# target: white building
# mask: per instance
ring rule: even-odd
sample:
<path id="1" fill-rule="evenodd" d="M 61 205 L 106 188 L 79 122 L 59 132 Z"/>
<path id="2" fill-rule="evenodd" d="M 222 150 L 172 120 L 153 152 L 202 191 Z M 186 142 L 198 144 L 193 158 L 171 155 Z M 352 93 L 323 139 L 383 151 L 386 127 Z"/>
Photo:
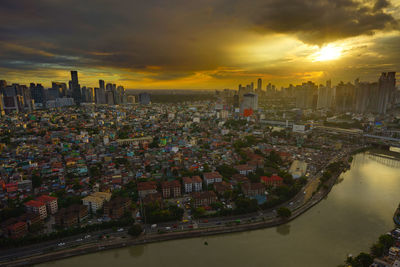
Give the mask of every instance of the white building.
<path id="1" fill-rule="evenodd" d="M 307 167 L 307 163 L 303 161 L 295 160 L 294 160 L 289 170 L 289 172 L 295 179 L 305 175 L 306 173 Z"/>
<path id="2" fill-rule="evenodd" d="M 198 176 L 193 176 L 192 179 L 193 185 L 192 187 L 193 191 L 198 192 L 202 191 L 202 186 L 203 184 L 201 178 Z"/>
<path id="3" fill-rule="evenodd" d="M 183 184 L 185 192 L 186 193 L 191 193 L 193 190 L 193 182 L 192 178 L 187 177 L 183 177 Z"/>
<path id="4" fill-rule="evenodd" d="M 241 104 L 240 111 L 242 113 L 247 109 L 251 109 L 254 111 L 258 109 L 258 95 L 253 93 L 248 93 L 243 95 L 243 99 Z"/>

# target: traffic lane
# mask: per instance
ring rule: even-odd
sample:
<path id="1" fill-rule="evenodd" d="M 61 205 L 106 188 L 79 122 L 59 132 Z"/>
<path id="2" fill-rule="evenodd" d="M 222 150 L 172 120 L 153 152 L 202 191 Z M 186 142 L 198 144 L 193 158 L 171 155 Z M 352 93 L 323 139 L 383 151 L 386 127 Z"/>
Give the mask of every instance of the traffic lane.
<path id="1" fill-rule="evenodd" d="M 120 232 L 116 232 L 112 231 L 108 231 L 95 234 L 78 236 L 52 241 L 54 242 L 46 243 L 45 245 L 37 246 L 34 248 L 22 248 L 17 251 L 13 250 L 15 251 L 0 256 L 1 261 L 17 258 L 23 256 L 42 253 L 72 247 L 79 245 L 90 244 L 88 243 L 98 242 L 99 239 L 105 235 L 109 235 L 111 237 L 118 237 L 127 236 L 127 231 L 125 230 Z"/>

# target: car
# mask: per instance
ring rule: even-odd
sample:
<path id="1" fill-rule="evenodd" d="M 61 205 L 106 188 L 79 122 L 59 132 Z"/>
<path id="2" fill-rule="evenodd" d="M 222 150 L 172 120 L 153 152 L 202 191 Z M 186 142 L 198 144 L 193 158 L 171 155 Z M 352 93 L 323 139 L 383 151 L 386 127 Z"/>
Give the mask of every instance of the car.
<path id="1" fill-rule="evenodd" d="M 170 231 L 171 229 L 171 227 L 165 227 L 165 230 Z"/>
<path id="2" fill-rule="evenodd" d="M 66 244 L 63 242 L 59 243 L 58 242 L 58 246 L 64 246 Z"/>
<path id="3" fill-rule="evenodd" d="M 188 228 L 192 229 L 193 227 L 193 225 L 189 225 Z"/>
<path id="4" fill-rule="evenodd" d="M 185 219 L 181 221 L 183 222 L 181 223 L 186 223 L 190 221 Z"/>
<path id="5" fill-rule="evenodd" d="M 177 228 L 178 226 L 179 225 L 175 224 L 174 223 L 173 228 Z"/>
<path id="6" fill-rule="evenodd" d="M 201 222 L 206 223 L 208 223 L 208 221 L 209 220 L 205 219 Z"/>
<path id="7" fill-rule="evenodd" d="M 121 232 L 125 230 L 123 228 L 119 228 L 117 231 L 117 232 Z"/>
<path id="8" fill-rule="evenodd" d="M 221 222 L 216 222 L 216 225 L 221 225 Z"/>
<path id="9" fill-rule="evenodd" d="M 84 239 L 80 238 L 76 240 L 77 242 L 84 241 L 82 240 Z"/>
<path id="10" fill-rule="evenodd" d="M 91 235 L 85 235 L 84 239 L 85 238 L 86 239 L 91 237 Z"/>
<path id="11" fill-rule="evenodd" d="M 289 205 L 293 205 L 293 202 L 290 202 Z"/>

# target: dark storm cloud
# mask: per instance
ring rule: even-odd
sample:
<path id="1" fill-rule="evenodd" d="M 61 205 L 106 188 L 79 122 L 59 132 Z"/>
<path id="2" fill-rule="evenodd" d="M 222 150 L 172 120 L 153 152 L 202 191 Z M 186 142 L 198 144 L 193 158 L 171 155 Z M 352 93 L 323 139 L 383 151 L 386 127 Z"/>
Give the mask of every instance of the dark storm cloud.
<path id="1" fill-rule="evenodd" d="M 295 35 L 304 42 L 314 44 L 322 44 L 340 39 L 362 35 L 370 35 L 377 31 L 396 28 L 398 23 L 391 15 L 385 12 L 384 8 L 389 7 L 389 2 L 385 0 L 378 0 L 372 8 L 364 2 L 359 2 L 351 0 L 339 0 L 335 1 L 329 0 L 316 1 L 308 0 L 291 0 L 285 1 L 273 0 L 267 1 L 258 8 L 260 12 L 255 18 L 255 23 L 260 31 L 269 31 L 281 33 L 290 33 Z"/>
<path id="2" fill-rule="evenodd" d="M 95 66 L 106 66 L 135 69 L 148 65 L 155 65 L 178 69 L 200 69 L 214 67 L 222 60 L 223 54 L 220 48 L 217 36 L 212 27 L 213 23 L 222 24 L 216 17 L 210 17 L 207 4 L 196 8 L 194 3 L 184 3 L 180 1 L 120 1 L 68 1 L 46 0 L 32 1 L 28 0 L 16 1 L 3 0 L 0 6 L 0 23 L 1 39 L 8 43 L 9 47 L 15 44 L 31 48 L 37 51 L 45 51 L 52 54 L 76 57 L 76 64 L 82 65 L 91 64 Z M 5 59 L 4 54 L 8 54 L 6 59 L 20 58 L 20 52 L 10 49 L 1 54 L 1 58 Z M 51 61 L 53 57 L 39 57 L 42 63 Z"/>
<path id="3" fill-rule="evenodd" d="M 312 44 L 319 44 L 343 38 L 367 34 L 396 27 L 396 20 L 384 10 L 390 3 L 386 0 L 379 0 L 369 6 L 363 2 L 348 0 L 331 1 L 327 0 L 304 1 L 296 0 L 256 0 L 252 1 L 240 0 L 150 0 L 144 1 L 122 0 L 0 0 L 0 67 L 17 69 L 22 67 L 22 62 L 29 62 L 29 66 L 34 68 L 35 62 L 38 66 L 59 67 L 108 67 L 141 72 L 147 72 L 150 79 L 175 79 L 189 76 L 200 70 L 211 70 L 231 64 L 226 47 L 243 40 L 246 32 L 250 32 L 255 29 L 262 34 L 272 32 L 293 34 L 303 41 Z M 157 67 L 152 70 L 149 66 Z"/>

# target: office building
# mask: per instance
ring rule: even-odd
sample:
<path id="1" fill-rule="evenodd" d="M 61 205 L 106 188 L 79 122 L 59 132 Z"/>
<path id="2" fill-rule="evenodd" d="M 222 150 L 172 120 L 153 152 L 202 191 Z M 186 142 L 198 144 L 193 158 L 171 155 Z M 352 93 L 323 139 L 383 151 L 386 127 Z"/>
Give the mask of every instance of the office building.
<path id="1" fill-rule="evenodd" d="M 395 98 L 396 86 L 395 72 L 389 72 L 387 73 L 383 72 L 380 77 L 378 83 L 378 88 L 379 90 L 377 102 L 377 113 L 382 114 L 386 114 L 387 110 L 393 106 Z"/>
<path id="2" fill-rule="evenodd" d="M 150 104 L 151 100 L 150 95 L 149 93 L 140 93 L 139 96 L 139 103 L 143 105 L 145 105 Z"/>
<path id="3" fill-rule="evenodd" d="M 79 105 L 82 101 L 82 95 L 80 85 L 78 79 L 78 72 L 76 71 L 71 71 L 71 75 L 70 88 L 72 92 L 72 96 L 76 104 Z"/>
<path id="4" fill-rule="evenodd" d="M 245 110 L 250 110 L 254 111 L 258 109 L 258 95 L 253 93 L 248 93 L 243 96 L 242 104 L 241 102 L 240 112 L 244 114 Z"/>

